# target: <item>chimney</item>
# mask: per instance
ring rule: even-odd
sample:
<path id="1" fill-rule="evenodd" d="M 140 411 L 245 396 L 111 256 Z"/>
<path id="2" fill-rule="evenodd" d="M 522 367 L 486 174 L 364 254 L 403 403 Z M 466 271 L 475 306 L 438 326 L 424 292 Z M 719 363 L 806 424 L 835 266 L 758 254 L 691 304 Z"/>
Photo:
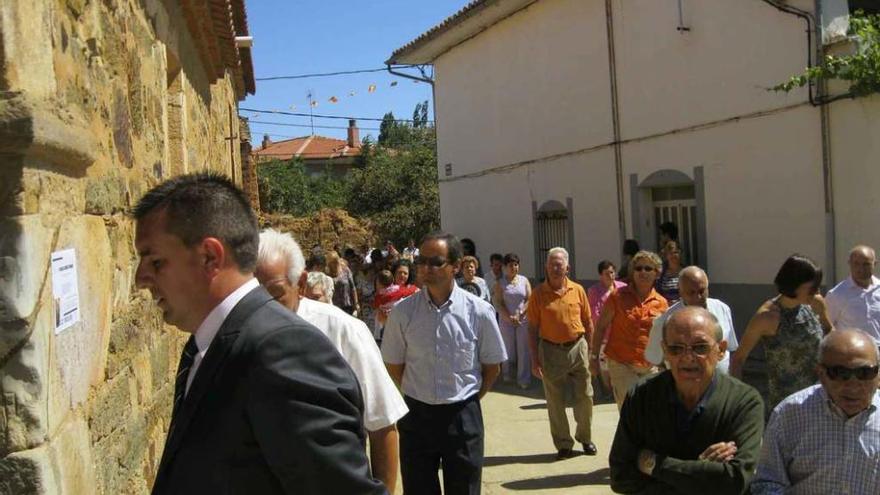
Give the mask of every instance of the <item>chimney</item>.
<path id="1" fill-rule="evenodd" d="M 262 140 L 262 149 L 264 149 L 271 145 L 272 143 L 268 135 L 269 134 L 264 134 L 264 136 Z"/>
<path id="2" fill-rule="evenodd" d="M 353 148 L 356 147 L 360 147 L 359 130 L 356 124 L 356 120 L 352 119 L 349 122 L 349 126 L 347 130 L 348 142 L 348 146 Z"/>

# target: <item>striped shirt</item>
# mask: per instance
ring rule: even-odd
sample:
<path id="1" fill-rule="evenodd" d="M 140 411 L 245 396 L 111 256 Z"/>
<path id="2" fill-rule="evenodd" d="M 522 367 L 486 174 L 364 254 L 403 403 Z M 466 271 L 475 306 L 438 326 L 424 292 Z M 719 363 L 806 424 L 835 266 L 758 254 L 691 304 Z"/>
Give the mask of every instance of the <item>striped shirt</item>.
<path id="1" fill-rule="evenodd" d="M 767 428 L 756 475 L 751 486 L 751 494 L 756 495 L 781 494 L 823 495 L 832 494 L 845 495 L 880 494 L 880 392 L 875 391 L 871 406 L 850 419 L 833 404 L 821 385 L 814 385 L 789 396 L 776 407 Z"/>

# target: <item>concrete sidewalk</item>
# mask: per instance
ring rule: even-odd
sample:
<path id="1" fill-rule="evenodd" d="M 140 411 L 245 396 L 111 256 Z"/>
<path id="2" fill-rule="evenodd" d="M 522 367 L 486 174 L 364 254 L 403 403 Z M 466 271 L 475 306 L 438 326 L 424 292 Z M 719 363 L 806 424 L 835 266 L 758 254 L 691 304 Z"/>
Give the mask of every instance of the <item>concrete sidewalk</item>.
<path id="1" fill-rule="evenodd" d="M 594 406 L 592 427 L 593 439 L 599 451 L 597 456 L 578 455 L 571 459 L 556 461 L 556 451 L 550 436 L 546 406 L 540 382 L 535 382 L 529 390 L 523 391 L 510 384 L 498 383 L 482 402 L 486 434 L 482 494 L 487 495 L 517 493 L 542 494 L 610 494 L 609 482 L 608 457 L 618 419 L 618 412 L 614 402 Z M 569 421 L 574 433 L 572 410 L 568 408 Z M 574 451 L 581 453 L 581 445 L 577 444 Z"/>

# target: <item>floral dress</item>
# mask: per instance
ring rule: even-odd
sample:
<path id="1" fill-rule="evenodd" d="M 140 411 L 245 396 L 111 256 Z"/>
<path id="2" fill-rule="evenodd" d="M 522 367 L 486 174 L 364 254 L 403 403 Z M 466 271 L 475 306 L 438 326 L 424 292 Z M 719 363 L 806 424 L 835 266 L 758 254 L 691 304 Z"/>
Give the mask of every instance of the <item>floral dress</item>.
<path id="1" fill-rule="evenodd" d="M 804 304 L 788 309 L 775 302 L 780 314 L 780 318 L 776 335 L 763 338 L 768 375 L 768 397 L 766 402 L 769 412 L 785 398 L 795 392 L 817 383 L 817 376 L 815 372 L 819 344 L 824 334 L 819 318 L 809 305 Z"/>

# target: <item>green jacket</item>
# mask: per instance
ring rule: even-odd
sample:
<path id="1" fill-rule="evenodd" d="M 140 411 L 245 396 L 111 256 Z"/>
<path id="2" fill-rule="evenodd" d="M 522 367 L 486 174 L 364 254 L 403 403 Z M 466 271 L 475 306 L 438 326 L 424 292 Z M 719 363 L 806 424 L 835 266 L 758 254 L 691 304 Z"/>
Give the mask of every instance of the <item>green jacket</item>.
<path id="1" fill-rule="evenodd" d="M 610 455 L 611 488 L 617 493 L 638 494 L 674 494 L 717 495 L 746 493 L 758 460 L 764 426 L 764 411 L 762 399 L 755 389 L 725 374 L 716 372 L 714 388 L 705 401 L 702 413 L 693 420 L 690 433 L 683 435 L 677 433 L 676 422 L 675 385 L 671 372 L 666 371 L 641 383 L 630 390 L 623 405 L 618 426 Z M 698 460 L 698 456 L 711 444 L 730 441 L 736 442 L 737 452 L 733 460 L 724 463 Z M 639 451 L 646 447 L 657 454 L 656 465 L 651 476 L 646 476 L 638 470 L 636 462 Z"/>

